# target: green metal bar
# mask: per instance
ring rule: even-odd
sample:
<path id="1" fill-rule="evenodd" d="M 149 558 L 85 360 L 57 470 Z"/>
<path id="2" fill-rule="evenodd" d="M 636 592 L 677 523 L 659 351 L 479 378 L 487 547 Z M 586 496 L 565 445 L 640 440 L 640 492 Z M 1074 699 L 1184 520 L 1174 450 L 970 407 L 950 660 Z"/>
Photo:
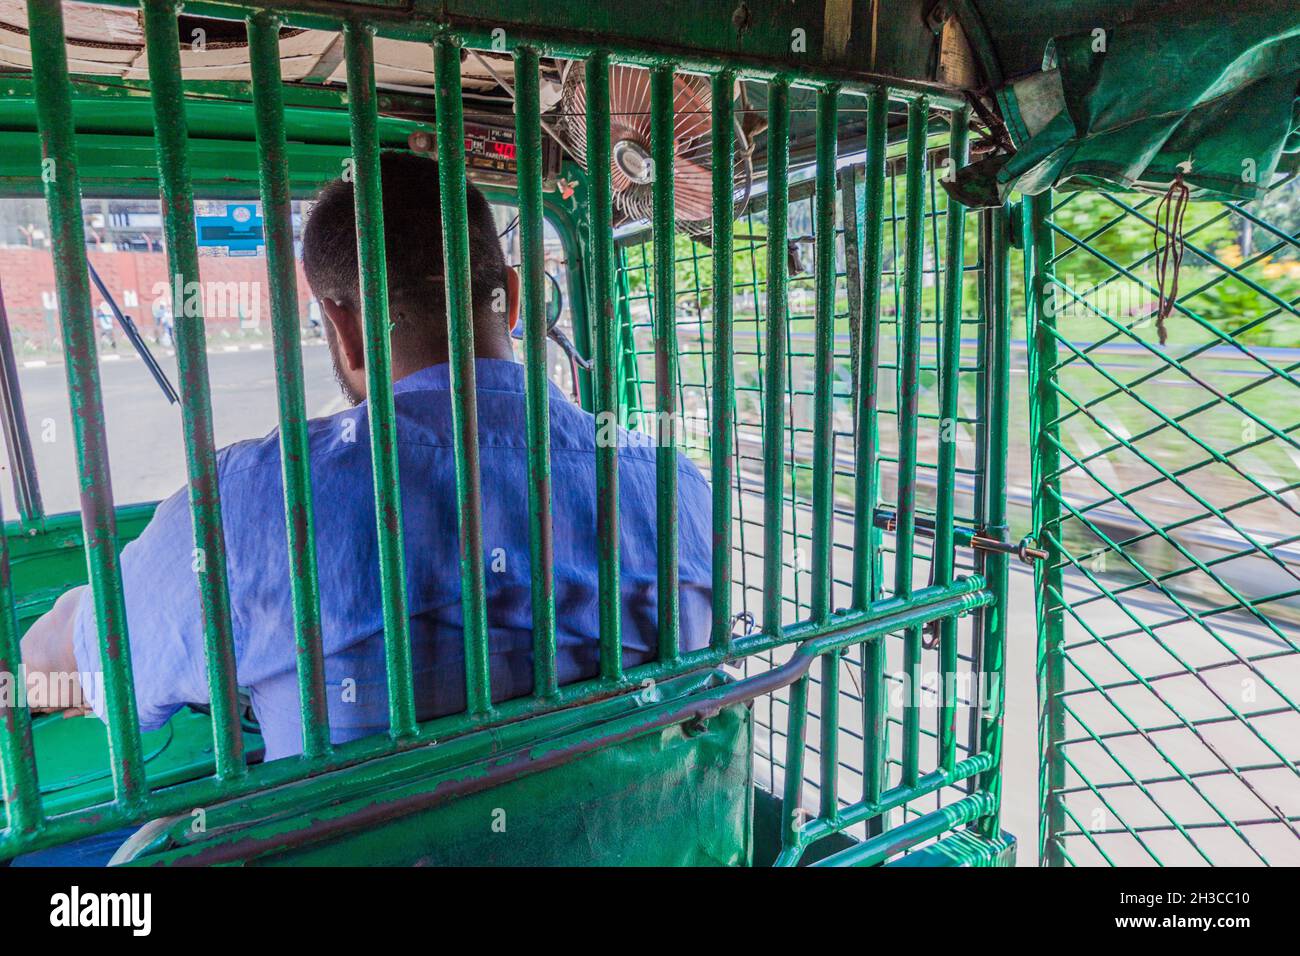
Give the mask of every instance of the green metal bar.
<path id="1" fill-rule="evenodd" d="M 304 756 L 313 757 L 326 753 L 330 746 L 312 496 L 309 446 L 300 337 L 292 213 L 278 40 L 280 21 L 268 13 L 255 13 L 247 19 L 254 116 L 256 126 L 268 274 L 273 346 L 275 355 L 281 461 L 302 732 Z"/>
<path id="2" fill-rule="evenodd" d="M 202 296 L 189 296 L 186 291 L 200 283 L 193 196 L 187 152 L 187 126 L 181 75 L 178 6 L 170 0 L 143 0 L 143 25 L 150 80 L 166 248 L 175 325 L 175 346 L 190 503 L 196 551 L 194 563 L 203 615 L 205 648 L 217 776 L 235 777 L 245 772 L 242 729 L 239 722 L 235 655 L 207 362 Z"/>
<path id="3" fill-rule="evenodd" d="M 515 50 L 515 104 L 518 169 L 517 183 L 524 334 L 527 431 L 528 435 L 531 583 L 534 641 L 534 694 L 541 697 L 553 696 L 559 686 L 556 665 L 556 611 L 554 585 L 554 568 L 547 341 L 546 291 L 542 181 L 542 134 L 540 121 L 539 58 L 537 50 L 525 46 Z"/>
<path id="4" fill-rule="evenodd" d="M 881 87 L 869 95 L 862 203 L 857 220 L 862 232 L 859 243 L 863 255 L 859 366 L 855 379 L 855 469 L 853 607 L 862 611 L 879 596 L 881 582 L 877 563 L 882 535 L 874 524 L 874 511 L 879 498 L 880 465 L 878 395 L 877 387 L 880 359 L 880 319 L 888 101 L 888 92 Z M 887 705 L 884 681 L 885 647 L 878 641 L 864 647 L 863 674 L 864 798 L 878 803 L 885 781 L 885 716 Z"/>
<path id="5" fill-rule="evenodd" d="M 547 203 L 549 215 L 555 223 L 565 259 L 567 275 L 567 294 L 575 349 L 586 359 L 594 359 L 594 350 L 592 334 L 590 277 L 587 266 L 590 255 L 588 233 L 590 217 L 589 198 L 581 188 L 573 197 L 573 202 L 566 204 L 558 197 Z M 577 387 L 580 407 L 590 412 L 594 412 L 594 391 L 592 370 L 579 367 L 577 378 Z M 589 180 L 579 177 L 579 185 L 587 184 L 589 189 Z"/>
<path id="6" fill-rule="evenodd" d="M 460 540 L 460 567 L 466 672 L 467 706 L 471 714 L 485 714 L 491 710 L 490 676 L 475 375 L 474 327 L 466 190 L 463 111 L 460 77 L 461 48 L 458 40 L 444 36 L 434 41 L 434 68 L 436 84 L 436 124 L 446 286 L 451 401 Z"/>
<path id="7" fill-rule="evenodd" d="M 909 104 L 906 164 L 904 305 L 901 317 L 898 411 L 899 450 L 897 524 L 895 558 L 895 593 L 905 598 L 912 593 L 916 508 L 916 477 L 920 381 L 922 281 L 924 266 L 924 193 L 928 123 L 928 104 L 923 97 Z M 913 627 L 904 633 L 903 784 L 914 785 L 919 776 L 921 633 Z"/>
<path id="8" fill-rule="evenodd" d="M 964 824 L 986 817 L 992 812 L 993 802 L 987 794 L 978 793 L 916 818 L 882 835 L 862 842 L 810 864 L 819 867 L 874 866 L 912 847 Z"/>
<path id="9" fill-rule="evenodd" d="M 921 588 L 909 599 L 892 598 L 880 603 L 870 612 L 849 612 L 830 625 L 799 624 L 787 629 L 787 637 L 805 631 L 818 636 L 799 640 L 794 659 L 840 653 L 855 644 L 879 643 L 883 636 L 911 626 L 920 626 L 987 606 L 993 598 L 976 576 L 944 588 Z M 824 814 L 805 825 L 796 822 L 804 814 L 793 803 L 791 776 L 794 759 L 802 761 L 802 744 L 796 750 L 794 733 L 797 720 L 801 736 L 803 719 L 795 708 L 797 696 L 792 690 L 786 771 L 782 847 L 776 866 L 797 864 L 808 843 L 862 822 L 874 823 L 885 813 L 916 798 L 987 770 L 993 763 L 992 755 L 980 753 L 959 764 L 951 777 L 941 769 L 911 784 L 894 787 L 874 801 L 862 800 L 829 816 Z M 787 834 L 784 829 L 793 825 L 797 832 Z M 806 713 L 806 698 L 801 711 Z"/>
<path id="10" fill-rule="evenodd" d="M 653 661 L 630 668 L 616 685 L 597 677 L 565 686 L 560 689 L 560 701 L 565 704 L 578 704 L 609 693 L 611 689 L 624 690 L 639 688 L 645 680 L 661 681 L 690 670 L 720 666 L 727 661 L 762 654 L 815 639 L 827 638 L 828 643 L 816 653 L 846 648 L 860 642 L 843 637 L 867 627 L 875 635 L 883 617 L 890 616 L 902 626 L 915 622 L 918 627 L 953 610 L 966 612 L 986 605 L 991 600 L 981 577 L 968 575 L 945 589 L 920 588 L 908 602 L 890 598 L 877 603 L 869 612 L 849 611 L 834 615 L 826 624 L 818 625 L 808 621 L 791 625 L 775 638 L 759 632 L 735 640 L 731 656 L 719 655 L 707 648 L 684 654 L 677 664 L 666 665 Z M 502 717 L 536 713 L 542 702 L 529 699 L 532 704 L 515 706 L 508 703 L 497 707 Z M 431 733 L 425 727 L 420 734 Z"/>
<path id="11" fill-rule="evenodd" d="M 351 21 L 344 26 L 344 37 L 351 135 L 359 269 L 371 447 L 383 611 L 390 733 L 394 737 L 411 736 L 416 726 L 404 560 L 402 516 L 392 375 L 383 208 L 379 161 L 380 152 L 372 28 Z"/>
<path id="12" fill-rule="evenodd" d="M 11 832 L 30 834 L 40 829 L 45 822 L 40 796 L 29 708 L 17 694 L 17 683 L 25 673 L 22 668 L 18 627 L 16 618 L 7 535 L 0 531 L 0 678 L 10 682 L 10 690 L 0 693 L 0 790 L 3 794 L 8 826 Z M 4 528 L 0 514 L 0 529 Z"/>
<path id="13" fill-rule="evenodd" d="M 679 655 L 680 639 L 677 460 L 676 391 L 678 384 L 678 350 L 676 320 L 676 274 L 674 188 L 673 178 L 675 142 L 674 77 L 672 66 L 655 66 L 650 72 L 650 133 L 654 178 L 652 184 L 652 220 L 654 259 L 654 330 L 656 413 L 656 529 L 657 543 L 658 659 L 673 660 Z"/>
<path id="14" fill-rule="evenodd" d="M 823 818 L 807 823 L 800 833 L 800 846 L 806 847 L 822 838 L 874 819 L 943 789 L 959 784 L 981 773 L 991 765 L 991 758 L 986 754 L 980 753 L 967 758 L 955 765 L 952 772 L 937 770 L 920 777 L 914 787 L 896 786 L 884 792 L 877 803 L 859 801 L 840 810 L 838 819 L 833 822 Z M 940 622 L 948 618 L 941 617 L 934 620 Z"/>
<path id="15" fill-rule="evenodd" d="M 832 583 L 833 462 L 832 406 L 836 273 L 835 248 L 835 218 L 838 103 L 838 88 L 831 87 L 819 92 L 817 97 L 816 170 L 814 221 L 816 278 L 814 388 L 813 469 L 812 614 L 813 620 L 824 620 L 830 614 Z"/>
<path id="16" fill-rule="evenodd" d="M 944 588 L 929 586 L 916 589 L 911 598 L 904 599 L 891 596 L 873 604 L 870 609 L 844 611 L 833 614 L 830 621 L 823 624 L 807 621 L 788 626 L 777 638 L 759 632 L 735 641 L 732 659 L 764 653 L 783 647 L 825 637 L 828 642 L 817 650 L 818 654 L 834 649 L 846 649 L 859 641 L 840 641 L 836 636 L 848 633 L 859 634 L 861 641 L 885 632 L 878 631 L 878 624 L 887 617 L 895 622 L 894 631 L 913 624 L 919 627 L 947 613 L 965 613 L 987 605 L 991 598 L 980 575 L 965 575 Z"/>
<path id="17" fill-rule="evenodd" d="M 789 137 L 789 84 L 783 77 L 770 83 L 768 107 L 768 216 L 767 248 L 768 256 L 767 289 L 766 348 L 763 391 L 764 409 L 762 432 L 764 467 L 764 518 L 763 631 L 771 636 L 782 630 L 784 570 L 783 553 L 785 451 L 783 438 L 787 374 L 788 280 L 787 246 Z"/>
<path id="18" fill-rule="evenodd" d="M 988 368 L 985 380 L 987 398 L 988 448 L 985 460 L 985 535 L 1000 541 L 1008 541 L 1006 489 L 1009 442 L 1009 407 L 1011 383 L 1010 248 L 1010 217 L 1006 207 L 981 213 L 986 234 L 987 302 L 984 315 L 989 343 Z M 994 756 L 994 766 L 980 776 L 979 788 L 991 798 L 990 810 L 978 823 L 979 830 L 987 839 L 997 837 L 1000 827 L 1001 759 L 1007 598 L 1010 557 L 1005 553 L 982 552 L 982 566 L 995 600 L 982 614 L 983 633 L 981 667 L 983 690 L 980 713 L 980 748 Z"/>
<path id="19" fill-rule="evenodd" d="M 116 544 L 116 528 L 86 255 L 74 127 L 61 4 L 56 0 L 28 0 L 28 22 L 37 117 L 42 149 L 42 178 L 49 217 L 65 359 L 65 368 L 75 441 L 84 543 L 104 676 L 104 712 L 107 719 L 110 762 L 116 800 L 120 806 L 135 808 L 148 793 L 135 703 L 126 616 Z"/>
<path id="20" fill-rule="evenodd" d="M 946 584 L 952 581 L 955 562 L 955 522 L 957 427 L 961 354 L 961 330 L 965 237 L 965 207 L 949 197 L 946 208 L 947 228 L 944 261 L 945 292 L 940 334 L 939 386 L 940 424 L 936 484 L 937 494 L 933 552 L 933 579 L 935 584 Z M 950 771 L 956 764 L 956 689 L 954 681 L 958 664 L 957 632 L 954 619 L 947 619 L 939 623 L 940 694 L 941 700 L 939 724 L 939 766 Z M 950 120 L 949 159 L 953 172 L 967 162 L 967 109 L 953 111 Z"/>
<path id="21" fill-rule="evenodd" d="M 588 153 L 588 174 L 590 178 L 590 212 L 592 317 L 595 325 L 596 405 L 597 427 L 596 475 L 600 664 L 601 676 L 614 682 L 622 678 L 618 471 L 618 441 L 601 439 L 603 422 L 607 433 L 618 420 L 614 296 L 614 254 L 612 228 L 609 55 L 598 51 L 586 61 Z"/>
<path id="22" fill-rule="evenodd" d="M 733 320 L 734 267 L 733 230 L 735 212 L 733 202 L 735 131 L 733 110 L 735 73 L 724 70 L 712 79 L 712 190 L 713 210 L 712 233 L 713 265 L 713 386 L 711 456 L 713 542 L 712 561 L 713 586 L 712 595 L 713 620 L 711 646 L 719 651 L 729 651 L 732 641 L 731 603 L 732 579 L 732 489 L 734 477 L 735 399 Z"/>
<path id="23" fill-rule="evenodd" d="M 621 358 L 618 367 L 617 393 L 620 397 L 620 424 L 630 428 L 635 414 L 637 427 L 641 427 L 644 414 L 641 397 L 642 382 L 637 361 L 638 356 L 631 306 L 633 296 L 629 279 L 630 268 L 627 261 L 628 246 L 620 244 L 615 248 L 616 266 L 616 311 L 618 326 L 618 352 Z"/>
<path id="24" fill-rule="evenodd" d="M 148 55 L 153 121 L 162 203 L 162 217 L 175 321 L 175 350 L 191 514 L 194 519 L 195 569 L 199 576 L 199 598 L 203 613 L 203 645 L 208 667 L 208 692 L 211 699 L 213 746 L 218 778 L 243 775 L 243 728 L 239 726 L 239 695 L 235 678 L 234 628 L 231 622 L 229 583 L 226 573 L 226 546 L 221 524 L 221 495 L 218 483 L 216 441 L 213 437 L 211 392 L 208 385 L 208 356 L 201 299 L 185 292 L 199 282 L 199 249 L 194 226 L 194 189 L 190 181 L 185 100 L 181 85 L 181 41 L 177 24 L 178 7 L 169 0 L 144 0 L 144 46 Z"/>
<path id="25" fill-rule="evenodd" d="M 806 746 L 805 741 L 808 707 L 808 687 L 810 678 L 806 675 L 792 685 L 789 697 L 786 756 L 781 827 L 781 842 L 783 851 L 797 847 L 805 813 L 802 804 L 803 781 Z"/>
<path id="26" fill-rule="evenodd" d="M 847 296 L 848 330 L 851 377 L 851 390 L 850 401 L 856 403 L 858 392 L 858 376 L 862 371 L 860 350 L 862 342 L 862 296 L 863 286 L 862 263 L 862 248 L 864 225 L 859 221 L 861 198 L 859 179 L 863 168 L 860 163 L 837 170 L 837 178 L 842 226 L 845 269 L 844 274 Z"/>
<path id="27" fill-rule="evenodd" d="M 816 285 L 815 313 L 813 515 L 811 618 L 817 622 L 829 619 L 833 584 L 832 529 L 834 516 L 832 407 L 836 272 L 835 249 L 835 219 L 837 148 L 838 87 L 830 87 L 817 93 L 816 174 L 814 221 Z M 820 817 L 833 820 L 838 816 L 840 704 L 840 654 L 836 652 L 823 656 L 820 710 Z"/>
<path id="28" fill-rule="evenodd" d="M 820 694 L 821 700 L 819 725 L 820 729 L 820 795 L 819 818 L 836 822 L 839 816 L 839 739 L 841 727 L 840 708 L 840 671 L 843 658 L 841 652 L 832 652 L 823 656 L 822 664 Z"/>
<path id="29" fill-rule="evenodd" d="M 863 332 L 863 296 L 862 247 L 865 240 L 863 217 L 864 196 L 858 182 L 860 165 L 839 170 L 837 174 L 842 219 L 849 330 L 851 381 L 851 400 L 856 414 L 858 400 L 865 386 L 862 350 Z M 855 681 L 859 691 L 858 703 L 862 710 L 863 727 L 867 727 L 869 689 L 865 687 L 869 661 L 874 657 L 880 663 L 879 650 L 863 647 L 857 666 L 862 678 Z M 860 556 L 852 554 L 851 586 L 855 581 L 860 563 L 869 582 L 876 555 Z M 883 741 L 868 743 L 864 733 L 862 751 L 863 785 L 865 790 L 869 776 L 867 751 L 871 748 L 883 753 Z M 868 821 L 864 829 L 868 837 L 881 831 L 882 819 Z M 836 806 L 835 819 L 842 818 L 842 811 Z M 838 669 L 835 677 L 837 696 L 839 687 Z M 855 420 L 854 435 L 856 440 L 859 423 Z M 855 480 L 859 462 L 855 459 Z M 838 734 L 835 746 L 838 752 Z"/>

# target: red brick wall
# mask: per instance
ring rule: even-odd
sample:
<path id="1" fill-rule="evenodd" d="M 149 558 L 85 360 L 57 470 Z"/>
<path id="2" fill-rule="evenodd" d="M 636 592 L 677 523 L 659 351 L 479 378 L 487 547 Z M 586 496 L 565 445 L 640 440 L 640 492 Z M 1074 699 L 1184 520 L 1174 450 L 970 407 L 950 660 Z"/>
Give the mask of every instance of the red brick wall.
<path id="1" fill-rule="evenodd" d="M 41 347 L 50 346 L 43 292 L 54 294 L 55 284 L 51 251 L 10 246 L 0 249 L 0 287 L 15 340 Z M 88 257 L 121 308 L 147 333 L 153 327 L 152 310 L 156 284 L 168 284 L 166 256 L 163 252 L 91 251 Z M 204 256 L 200 258 L 200 275 L 206 299 L 215 283 L 240 283 L 244 300 L 251 306 L 255 295 L 260 327 L 269 334 L 269 300 L 265 258 L 257 257 Z M 210 315 L 205 316 L 208 330 L 238 329 L 238 315 Z M 300 322 L 305 323 L 310 294 L 299 263 L 298 272 Z M 92 284 L 92 305 L 98 307 L 102 299 Z M 128 306 L 128 291 L 134 291 L 138 304 Z M 237 298 L 231 297 L 231 313 Z"/>

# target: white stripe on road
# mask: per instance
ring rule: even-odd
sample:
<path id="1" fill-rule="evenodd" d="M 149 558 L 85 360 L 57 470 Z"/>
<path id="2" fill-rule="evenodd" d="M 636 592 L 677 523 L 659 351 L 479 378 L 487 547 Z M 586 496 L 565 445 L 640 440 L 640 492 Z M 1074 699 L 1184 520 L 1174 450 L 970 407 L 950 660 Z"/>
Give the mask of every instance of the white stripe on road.
<path id="1" fill-rule="evenodd" d="M 207 355 L 214 355 L 247 351 L 262 351 L 268 348 L 267 343 L 253 342 L 245 345 L 226 345 L 218 347 L 211 346 L 206 349 Z M 21 368 L 40 368 L 63 365 L 62 360 L 30 359 L 21 362 Z M 111 352 L 98 354 L 99 361 L 115 361 L 132 360 L 138 357 L 134 352 Z M 326 345 L 322 337 L 313 337 L 299 339 L 301 347 Z M 175 357 L 175 350 L 155 346 L 151 351 L 155 357 Z"/>

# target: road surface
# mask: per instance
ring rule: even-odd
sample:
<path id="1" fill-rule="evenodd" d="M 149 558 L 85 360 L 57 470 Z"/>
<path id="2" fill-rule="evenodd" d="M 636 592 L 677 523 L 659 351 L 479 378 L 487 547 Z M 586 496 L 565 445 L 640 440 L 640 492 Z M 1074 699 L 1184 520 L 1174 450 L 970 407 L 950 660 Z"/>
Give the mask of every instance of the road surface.
<path id="1" fill-rule="evenodd" d="M 160 500 L 177 490 L 186 482 L 180 406 L 169 404 L 141 361 L 120 341 L 118 356 L 111 353 L 99 363 L 106 412 L 111 473 L 117 503 Z M 65 370 L 59 362 L 44 365 L 27 363 L 18 369 L 22 394 L 46 512 L 51 514 L 78 509 L 75 445 L 66 394 Z M 216 442 L 219 446 L 267 434 L 277 423 L 274 359 L 269 345 L 255 342 L 211 347 L 208 355 Z M 327 348 L 313 341 L 302 348 L 308 413 L 314 417 L 344 408 L 333 378 Z M 7 459 L 1 489 L 6 519 L 17 514 Z M 174 385 L 177 381 L 175 359 L 164 352 L 157 357 Z"/>

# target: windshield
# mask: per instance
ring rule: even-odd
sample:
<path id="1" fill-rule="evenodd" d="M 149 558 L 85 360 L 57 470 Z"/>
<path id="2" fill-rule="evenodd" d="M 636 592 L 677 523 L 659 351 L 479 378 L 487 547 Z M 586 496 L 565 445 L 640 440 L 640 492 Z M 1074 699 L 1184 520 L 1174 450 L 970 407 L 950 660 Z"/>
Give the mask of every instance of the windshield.
<path id="1" fill-rule="evenodd" d="M 115 499 L 118 505 L 161 500 L 185 485 L 186 475 L 179 405 L 171 403 L 127 332 L 132 326 L 171 386 L 177 382 L 173 320 L 159 204 L 156 200 L 87 198 L 83 203 L 89 261 L 109 298 L 92 282 L 92 299 Z M 260 244 L 260 204 L 254 200 L 197 202 L 201 281 L 216 445 L 267 435 L 277 424 L 276 388 L 264 246 Z M 0 198 L 0 281 L 21 398 L 45 514 L 75 511 L 79 506 L 74 442 L 64 371 L 59 315 L 45 206 L 40 199 Z M 333 378 L 320 309 L 298 269 L 298 301 L 307 412 L 313 417 L 327 416 L 346 407 Z M 555 230 L 547 224 L 547 270 L 556 280 L 553 291 L 567 288 L 563 249 Z M 509 263 L 519 262 L 515 209 L 497 205 L 495 212 Z M 572 366 L 565 354 L 552 342 L 550 375 L 567 394 L 571 392 Z M 0 484 L 6 520 L 19 514 L 9 475 Z M 310 202 L 293 203 L 295 244 Z M 557 326 L 572 335 L 567 294 Z"/>

